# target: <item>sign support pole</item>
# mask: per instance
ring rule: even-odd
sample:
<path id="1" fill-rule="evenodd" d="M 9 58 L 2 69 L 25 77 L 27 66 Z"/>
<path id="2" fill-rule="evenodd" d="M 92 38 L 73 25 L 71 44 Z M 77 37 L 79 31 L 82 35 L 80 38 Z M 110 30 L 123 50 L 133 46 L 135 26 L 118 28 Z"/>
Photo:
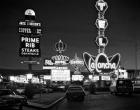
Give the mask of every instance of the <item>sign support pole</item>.
<path id="1" fill-rule="evenodd" d="M 98 17 L 95 23 L 95 24 L 98 29 L 98 36 L 96 38 L 96 42 L 98 46 L 98 54 L 103 53 L 105 53 L 105 47 L 107 46 L 108 42 L 107 36 L 106 38 L 105 35 L 105 29 L 107 28 L 108 24 L 107 20 L 104 18 L 105 11 L 107 10 L 108 6 L 106 2 L 103 1 L 105 0 L 99 0 L 97 1 L 95 6 L 98 11 Z M 99 85 L 101 88 L 103 81 L 102 83 L 101 76 L 100 74 L 99 77 Z M 94 78 L 94 75 L 93 76 Z"/>
<path id="2" fill-rule="evenodd" d="M 28 71 L 31 75 L 32 73 L 32 65 L 36 63 L 36 64 L 40 64 L 36 61 L 33 61 L 33 57 L 35 56 L 36 57 L 40 57 L 41 52 L 40 51 L 40 37 L 42 33 L 41 27 L 41 23 L 35 21 L 35 17 L 36 18 L 34 10 L 30 9 L 27 9 L 25 12 L 25 18 L 24 22 L 23 20 L 19 22 L 19 26 L 18 31 L 20 34 L 20 56 L 25 57 L 29 58 L 28 59 L 28 61 L 23 61 L 20 63 L 28 63 Z M 31 80 L 30 78 L 29 83 Z"/>
<path id="3" fill-rule="evenodd" d="M 32 73 L 32 64 L 30 62 L 28 65 L 29 72 Z M 32 61 L 32 57 L 29 57 L 28 60 L 31 61 Z"/>

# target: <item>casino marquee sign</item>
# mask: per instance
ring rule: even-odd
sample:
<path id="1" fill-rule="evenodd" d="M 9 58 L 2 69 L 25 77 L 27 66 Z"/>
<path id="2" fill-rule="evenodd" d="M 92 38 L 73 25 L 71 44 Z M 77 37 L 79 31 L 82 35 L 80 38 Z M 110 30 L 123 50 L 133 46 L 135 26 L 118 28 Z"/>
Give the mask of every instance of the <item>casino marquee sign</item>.
<path id="1" fill-rule="evenodd" d="M 88 70 L 92 73 L 94 73 L 94 71 L 98 72 L 99 73 L 112 73 L 118 68 L 120 60 L 120 54 L 118 53 L 114 55 L 111 57 L 106 57 L 108 56 L 104 53 L 99 53 L 96 57 L 86 52 L 83 53 L 83 58 L 86 66 Z"/>

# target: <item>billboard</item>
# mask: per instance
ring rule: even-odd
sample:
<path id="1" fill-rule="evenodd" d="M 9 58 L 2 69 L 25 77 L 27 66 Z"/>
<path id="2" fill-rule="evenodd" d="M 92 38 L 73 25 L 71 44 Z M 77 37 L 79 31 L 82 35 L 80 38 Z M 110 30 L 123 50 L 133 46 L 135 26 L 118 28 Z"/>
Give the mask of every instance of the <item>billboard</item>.
<path id="1" fill-rule="evenodd" d="M 56 69 L 52 69 L 51 72 L 51 80 L 54 81 L 70 81 L 70 70 L 62 70 Z"/>
<path id="2" fill-rule="evenodd" d="M 19 52 L 19 56 L 24 57 L 40 57 L 41 55 L 40 42 L 40 38 L 42 35 L 41 23 L 40 22 L 36 22 L 34 19 L 34 21 L 30 20 L 22 20 L 18 22 L 18 32 L 20 35 L 20 43 Z"/>

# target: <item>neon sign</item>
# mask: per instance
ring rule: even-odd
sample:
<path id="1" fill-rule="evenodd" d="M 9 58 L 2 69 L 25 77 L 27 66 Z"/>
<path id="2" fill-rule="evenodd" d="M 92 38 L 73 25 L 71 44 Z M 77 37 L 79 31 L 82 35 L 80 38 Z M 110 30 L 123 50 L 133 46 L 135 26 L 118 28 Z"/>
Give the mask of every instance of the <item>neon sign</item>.
<path id="1" fill-rule="evenodd" d="M 100 12 L 105 12 L 107 10 L 108 6 L 106 2 L 103 1 L 105 0 L 98 0 L 96 3 L 95 8 L 96 6 L 96 9 Z"/>
<path id="2" fill-rule="evenodd" d="M 65 65 L 69 63 L 69 57 L 62 55 L 55 55 L 57 56 L 52 56 L 52 58 L 51 58 L 53 63 L 56 65 L 61 65 L 59 64 L 64 65 Z"/>
<path id="3" fill-rule="evenodd" d="M 115 71 L 118 67 L 120 59 L 120 54 L 118 53 L 109 58 L 107 56 L 105 53 L 99 53 L 96 57 L 89 54 L 90 53 L 84 52 L 83 54 L 83 58 L 86 66 L 91 73 L 95 73 L 93 72 L 95 71 L 99 73 L 111 73 Z"/>
<path id="4" fill-rule="evenodd" d="M 53 56 L 52 59 L 52 60 L 59 61 L 69 61 L 69 57 L 62 55 L 55 55 L 57 56 Z"/>

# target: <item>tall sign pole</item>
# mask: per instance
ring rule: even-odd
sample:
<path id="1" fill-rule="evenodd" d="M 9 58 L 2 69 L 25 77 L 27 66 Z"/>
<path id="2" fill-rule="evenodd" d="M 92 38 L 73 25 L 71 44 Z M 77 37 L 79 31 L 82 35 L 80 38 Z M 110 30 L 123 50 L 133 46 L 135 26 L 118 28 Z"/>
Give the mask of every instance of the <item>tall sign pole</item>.
<path id="1" fill-rule="evenodd" d="M 23 61 L 20 63 L 26 63 L 28 64 L 28 68 L 30 73 L 32 72 L 32 65 L 35 64 L 39 64 L 39 62 L 35 61 L 33 61 L 33 57 L 40 57 L 41 55 L 40 42 L 40 38 L 42 35 L 41 23 L 37 22 L 36 21 L 36 16 L 34 10 L 30 9 L 27 9 L 25 12 L 25 18 L 24 20 L 20 20 L 18 23 L 18 31 L 20 35 L 20 41 L 19 56 L 24 57 L 28 57 L 28 61 Z"/>
<path id="2" fill-rule="evenodd" d="M 104 16 L 106 11 L 108 7 L 107 3 L 103 0 L 97 0 L 96 4 L 95 5 L 95 6 L 98 11 L 98 18 L 96 20 L 95 24 L 98 29 L 98 36 L 96 38 L 96 43 L 98 47 L 98 52 L 97 56 L 94 56 L 87 52 L 85 52 L 83 53 L 83 57 L 85 65 L 89 71 L 89 72 L 93 74 L 93 76 L 96 75 L 100 77 L 101 78 L 103 76 L 113 76 L 111 75 L 115 73 L 115 70 L 117 70 L 119 66 L 120 59 L 120 55 L 121 54 L 117 53 L 115 55 L 108 57 L 106 53 L 105 54 L 105 49 L 108 43 L 108 40 L 106 36 L 105 35 L 105 29 L 107 28 L 108 24 L 107 20 Z"/>

